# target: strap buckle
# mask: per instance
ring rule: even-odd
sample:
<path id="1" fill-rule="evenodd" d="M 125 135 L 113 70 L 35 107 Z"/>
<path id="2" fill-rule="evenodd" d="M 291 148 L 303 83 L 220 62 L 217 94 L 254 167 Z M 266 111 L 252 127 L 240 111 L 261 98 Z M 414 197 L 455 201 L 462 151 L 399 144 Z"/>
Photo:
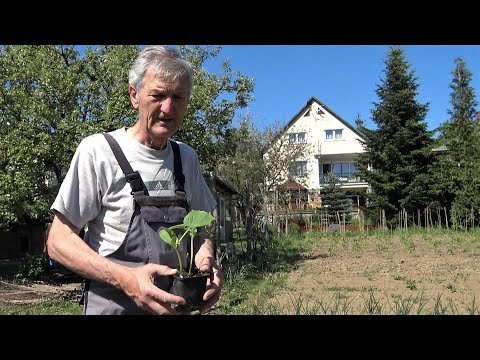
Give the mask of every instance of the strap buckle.
<path id="1" fill-rule="evenodd" d="M 146 192 L 143 188 L 142 181 L 140 175 L 137 170 L 133 172 L 125 175 L 126 180 L 130 185 L 132 188 L 133 192 Z"/>

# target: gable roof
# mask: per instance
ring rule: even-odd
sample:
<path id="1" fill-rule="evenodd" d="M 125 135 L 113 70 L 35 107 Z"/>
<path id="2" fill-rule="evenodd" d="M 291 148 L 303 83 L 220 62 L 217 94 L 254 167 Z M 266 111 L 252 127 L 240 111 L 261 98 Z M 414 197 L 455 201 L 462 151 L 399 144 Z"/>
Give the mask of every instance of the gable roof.
<path id="1" fill-rule="evenodd" d="M 349 123 L 318 99 L 316 97 L 312 96 L 307 102 L 305 106 L 298 111 L 287 124 L 280 133 L 283 134 L 287 128 L 289 128 L 297 119 L 297 118 L 311 106 L 313 102 L 317 102 L 320 105 L 338 120 L 351 130 L 363 140 L 366 140 L 366 136 L 356 128 Z"/>
<path id="2" fill-rule="evenodd" d="M 283 191 L 299 190 L 304 191 L 305 191 L 309 190 L 299 183 L 292 180 L 289 180 L 279 185 L 279 189 Z"/>

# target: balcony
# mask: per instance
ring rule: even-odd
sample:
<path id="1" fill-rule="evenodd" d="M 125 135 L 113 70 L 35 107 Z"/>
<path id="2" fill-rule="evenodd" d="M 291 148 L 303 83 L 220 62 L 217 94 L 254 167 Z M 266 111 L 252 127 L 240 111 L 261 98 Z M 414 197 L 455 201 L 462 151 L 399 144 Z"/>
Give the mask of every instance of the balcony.
<path id="1" fill-rule="evenodd" d="M 364 183 L 364 181 L 360 178 L 358 174 L 352 173 L 341 173 L 339 174 L 335 174 L 340 184 L 349 184 Z M 320 174 L 320 185 L 323 185 L 327 183 L 328 174 Z"/>

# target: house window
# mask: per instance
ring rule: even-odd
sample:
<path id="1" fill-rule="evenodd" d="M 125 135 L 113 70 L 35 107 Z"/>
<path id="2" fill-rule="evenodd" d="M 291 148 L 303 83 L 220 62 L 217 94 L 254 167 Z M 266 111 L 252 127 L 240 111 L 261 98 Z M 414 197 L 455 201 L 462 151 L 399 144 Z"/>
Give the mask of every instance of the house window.
<path id="1" fill-rule="evenodd" d="M 337 129 L 333 130 L 327 130 L 325 131 L 326 135 L 326 140 L 331 140 L 336 139 L 334 140 L 339 140 L 343 139 L 343 130 L 341 129 Z"/>
<path id="2" fill-rule="evenodd" d="M 294 161 L 290 169 L 290 176 L 293 177 L 302 177 L 307 175 L 307 161 L 296 161 L 295 163 Z"/>
<path id="3" fill-rule="evenodd" d="M 290 133 L 289 136 L 289 142 L 292 143 L 306 143 L 306 132 L 299 132 L 297 133 Z"/>
<path id="4" fill-rule="evenodd" d="M 352 174 L 352 175 L 357 173 L 357 168 L 355 164 L 356 163 L 351 162 L 353 163 L 350 163 L 350 174 Z"/>
<path id="5" fill-rule="evenodd" d="M 356 176 L 357 170 L 356 166 L 354 162 L 341 162 L 337 163 L 333 163 L 333 172 L 336 176 L 342 180 L 347 180 L 351 178 L 352 179 Z"/>
<path id="6" fill-rule="evenodd" d="M 349 172 L 349 167 L 350 163 L 348 162 L 344 162 L 342 163 L 333 163 L 333 173 L 337 176 L 341 177 L 344 176 L 348 176 Z"/>
<path id="7" fill-rule="evenodd" d="M 357 174 L 358 172 L 355 162 L 335 162 L 331 163 L 322 163 L 321 183 L 324 183 L 326 180 L 326 175 L 331 172 L 336 177 L 341 181 L 356 182 L 360 181 Z"/>
<path id="8" fill-rule="evenodd" d="M 331 164 L 329 163 L 323 163 L 322 166 L 322 174 L 329 174 L 327 173 L 331 172 Z"/>

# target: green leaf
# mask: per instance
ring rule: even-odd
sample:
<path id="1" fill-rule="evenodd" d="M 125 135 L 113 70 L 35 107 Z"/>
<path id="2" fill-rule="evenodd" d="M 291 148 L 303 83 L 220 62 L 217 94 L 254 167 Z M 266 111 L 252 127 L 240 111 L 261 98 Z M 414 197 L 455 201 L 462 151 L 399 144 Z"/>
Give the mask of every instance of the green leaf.
<path id="1" fill-rule="evenodd" d="M 162 240 L 163 240 L 168 244 L 172 246 L 172 247 L 176 249 L 178 245 L 179 242 L 177 237 L 174 231 L 168 228 L 164 229 L 162 229 L 159 234 Z"/>
<path id="2" fill-rule="evenodd" d="M 169 227 L 169 229 L 173 230 L 176 229 L 180 229 L 185 230 L 186 228 L 185 224 L 181 223 L 183 224 L 180 224 Z"/>
<path id="3" fill-rule="evenodd" d="M 187 228 L 192 229 L 210 224 L 214 219 L 214 217 L 209 213 L 205 211 L 199 210 L 191 210 L 184 219 L 183 223 L 184 223 Z"/>

